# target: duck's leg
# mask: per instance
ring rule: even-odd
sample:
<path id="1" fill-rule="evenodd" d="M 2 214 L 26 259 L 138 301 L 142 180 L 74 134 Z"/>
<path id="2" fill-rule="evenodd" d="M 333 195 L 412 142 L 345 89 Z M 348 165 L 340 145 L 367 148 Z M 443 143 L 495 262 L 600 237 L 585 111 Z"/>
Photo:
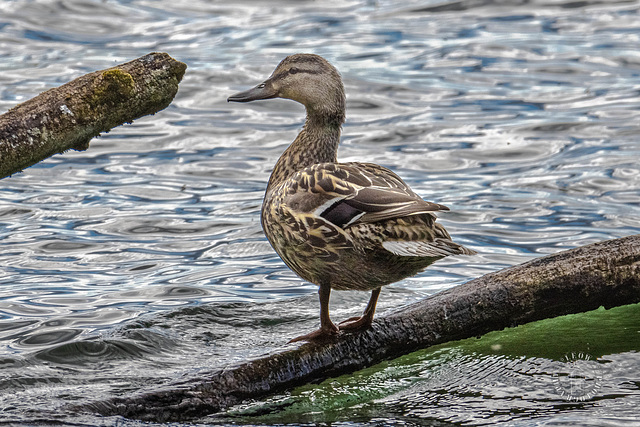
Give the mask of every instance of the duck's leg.
<path id="1" fill-rule="evenodd" d="M 331 289 L 330 286 L 321 285 L 319 289 L 320 307 L 321 305 L 320 316 L 321 325 L 320 329 L 305 335 L 299 336 L 288 342 L 291 343 L 301 341 L 311 341 L 339 334 L 339 329 L 331 320 L 329 314 L 329 301 Z"/>
<path id="2" fill-rule="evenodd" d="M 377 302 L 381 289 L 382 288 L 378 288 L 372 291 L 370 300 L 362 316 L 358 317 L 354 317 L 346 320 L 342 322 L 338 325 L 340 330 L 355 330 L 365 328 L 371 326 L 375 311 Z"/>

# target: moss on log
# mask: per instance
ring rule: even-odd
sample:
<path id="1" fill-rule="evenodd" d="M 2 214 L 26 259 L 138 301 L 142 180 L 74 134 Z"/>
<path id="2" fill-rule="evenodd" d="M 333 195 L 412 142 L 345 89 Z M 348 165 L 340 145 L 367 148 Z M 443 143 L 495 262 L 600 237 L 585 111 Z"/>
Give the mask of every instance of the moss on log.
<path id="1" fill-rule="evenodd" d="M 360 333 L 342 334 L 329 342 L 287 346 L 280 352 L 204 375 L 197 379 L 170 385 L 162 389 L 90 404 L 73 409 L 152 421 L 182 421 L 207 416 L 249 399 L 258 399 L 303 384 L 354 371 L 423 348 L 449 341 L 482 335 L 488 332 L 547 318 L 640 302 L 640 234 L 629 237 L 606 241 L 539 258 L 529 262 L 478 278 L 376 319 L 371 329 Z"/>
<path id="2" fill-rule="evenodd" d="M 167 107 L 173 100 L 187 65 L 172 58 L 167 53 L 151 53 L 135 60 L 108 69 L 87 74 L 59 87 L 51 89 L 17 106 L 0 116 L 0 179 L 9 176 L 53 155 L 70 149 L 86 151 L 92 138 L 117 126 L 149 114 L 153 114 Z"/>

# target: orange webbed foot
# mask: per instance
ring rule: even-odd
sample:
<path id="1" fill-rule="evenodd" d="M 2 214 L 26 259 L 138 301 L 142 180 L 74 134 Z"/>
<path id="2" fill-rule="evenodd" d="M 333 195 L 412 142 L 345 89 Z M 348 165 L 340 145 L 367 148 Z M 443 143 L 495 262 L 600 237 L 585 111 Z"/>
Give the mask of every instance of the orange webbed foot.
<path id="1" fill-rule="evenodd" d="M 310 342 L 326 340 L 327 339 L 332 338 L 338 335 L 340 330 L 337 326 L 332 323 L 329 326 L 323 327 L 315 331 L 305 335 L 299 336 L 289 341 L 288 343 L 293 343 L 301 341 L 306 341 Z"/>
<path id="2" fill-rule="evenodd" d="M 372 316 L 360 316 L 358 317 L 353 317 L 341 322 L 338 326 L 340 330 L 353 331 L 359 330 L 366 329 L 370 327 L 373 319 Z"/>

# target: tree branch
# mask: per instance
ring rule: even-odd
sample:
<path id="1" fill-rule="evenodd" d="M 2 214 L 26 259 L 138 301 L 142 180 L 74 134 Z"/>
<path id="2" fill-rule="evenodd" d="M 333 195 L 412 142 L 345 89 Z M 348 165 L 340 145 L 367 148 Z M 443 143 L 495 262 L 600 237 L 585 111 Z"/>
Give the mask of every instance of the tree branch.
<path id="1" fill-rule="evenodd" d="M 144 420 L 175 421 L 199 418 L 222 410 L 248 399 L 257 399 L 303 384 L 354 371 L 423 348 L 449 341 L 483 335 L 488 332 L 546 318 L 640 302 L 640 234 L 629 237 L 605 241 L 547 256 L 490 274 L 434 295 L 391 314 L 375 320 L 372 328 L 362 333 L 341 334 L 330 342 L 288 346 L 280 352 L 204 375 L 200 378 L 170 385 L 160 390 L 88 404 L 76 409 L 108 415 L 117 415 Z"/>
<path id="2" fill-rule="evenodd" d="M 92 138 L 114 127 L 146 115 L 155 113 L 167 107 L 173 99 L 186 69 L 186 64 L 175 60 L 165 53 L 151 53 L 135 60 L 108 69 L 87 74 L 57 88 L 51 89 L 17 106 L 0 116 L 0 178 L 4 178 L 51 156 L 72 149 L 81 151 L 87 149 Z"/>

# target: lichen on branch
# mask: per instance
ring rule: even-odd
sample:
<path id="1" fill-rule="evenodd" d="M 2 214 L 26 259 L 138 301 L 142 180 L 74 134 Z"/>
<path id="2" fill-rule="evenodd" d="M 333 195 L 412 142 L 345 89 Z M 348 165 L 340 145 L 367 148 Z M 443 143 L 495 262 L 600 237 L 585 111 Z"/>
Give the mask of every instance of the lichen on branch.
<path id="1" fill-rule="evenodd" d="M 135 60 L 104 70 L 89 73 L 59 87 L 51 89 L 17 106 L 0 116 L 0 179 L 9 176 L 51 156 L 71 149 L 86 150 L 92 138 L 117 126 L 149 114 L 153 114 L 167 107 L 176 95 L 179 85 L 187 66 L 165 53 L 151 53 Z"/>

